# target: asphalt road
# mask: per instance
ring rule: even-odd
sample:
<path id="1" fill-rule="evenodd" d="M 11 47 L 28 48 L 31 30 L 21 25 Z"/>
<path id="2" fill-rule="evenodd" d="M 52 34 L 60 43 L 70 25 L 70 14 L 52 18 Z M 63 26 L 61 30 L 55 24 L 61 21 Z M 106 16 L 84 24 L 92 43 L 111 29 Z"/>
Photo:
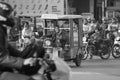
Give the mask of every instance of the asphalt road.
<path id="1" fill-rule="evenodd" d="M 102 60 L 98 57 L 94 57 L 92 60 L 88 60 L 90 59 L 82 61 L 81 67 L 77 67 L 73 64 L 75 63 L 71 63 L 68 65 L 70 65 L 72 69 L 72 73 L 71 74 L 73 75 L 70 80 L 120 80 L 120 59 L 115 59 L 112 57 L 108 60 Z"/>

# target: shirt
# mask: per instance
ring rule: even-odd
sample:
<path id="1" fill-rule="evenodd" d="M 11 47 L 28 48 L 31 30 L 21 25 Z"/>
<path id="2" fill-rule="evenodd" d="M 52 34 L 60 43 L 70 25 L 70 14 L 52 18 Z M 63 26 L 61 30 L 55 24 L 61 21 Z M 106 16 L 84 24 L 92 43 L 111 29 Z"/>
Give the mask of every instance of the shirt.
<path id="1" fill-rule="evenodd" d="M 112 23 L 108 25 L 108 30 L 111 31 L 117 31 L 119 27 L 119 24 L 117 23 L 118 24 Z"/>

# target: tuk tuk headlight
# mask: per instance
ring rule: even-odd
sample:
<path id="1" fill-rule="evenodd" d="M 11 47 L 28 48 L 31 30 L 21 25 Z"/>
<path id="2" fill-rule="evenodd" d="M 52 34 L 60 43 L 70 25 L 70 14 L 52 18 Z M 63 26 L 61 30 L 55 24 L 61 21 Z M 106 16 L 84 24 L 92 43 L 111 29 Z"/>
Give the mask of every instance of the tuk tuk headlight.
<path id="1" fill-rule="evenodd" d="M 51 45 L 51 41 L 50 40 L 46 40 L 45 43 L 46 46 L 50 46 Z"/>

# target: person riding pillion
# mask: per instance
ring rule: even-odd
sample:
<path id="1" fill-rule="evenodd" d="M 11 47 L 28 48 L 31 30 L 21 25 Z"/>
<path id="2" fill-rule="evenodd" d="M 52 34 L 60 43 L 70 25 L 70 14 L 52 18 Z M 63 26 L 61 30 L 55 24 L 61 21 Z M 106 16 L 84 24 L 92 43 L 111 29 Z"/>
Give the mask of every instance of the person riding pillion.
<path id="1" fill-rule="evenodd" d="M 120 27 L 118 22 L 117 19 L 118 18 L 112 18 L 112 22 L 108 25 L 108 31 L 112 32 L 115 37 L 117 37 L 118 33 L 118 31 L 119 27 Z"/>

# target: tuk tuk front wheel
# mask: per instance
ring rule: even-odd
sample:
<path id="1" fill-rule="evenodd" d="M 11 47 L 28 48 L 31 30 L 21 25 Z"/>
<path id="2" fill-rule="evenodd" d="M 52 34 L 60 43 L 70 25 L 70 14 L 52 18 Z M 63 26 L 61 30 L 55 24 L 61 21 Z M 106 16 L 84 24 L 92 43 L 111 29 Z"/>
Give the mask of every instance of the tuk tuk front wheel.
<path id="1" fill-rule="evenodd" d="M 79 67 L 81 65 L 82 55 L 83 54 L 79 54 L 78 56 L 77 54 L 74 61 L 77 67 Z"/>

